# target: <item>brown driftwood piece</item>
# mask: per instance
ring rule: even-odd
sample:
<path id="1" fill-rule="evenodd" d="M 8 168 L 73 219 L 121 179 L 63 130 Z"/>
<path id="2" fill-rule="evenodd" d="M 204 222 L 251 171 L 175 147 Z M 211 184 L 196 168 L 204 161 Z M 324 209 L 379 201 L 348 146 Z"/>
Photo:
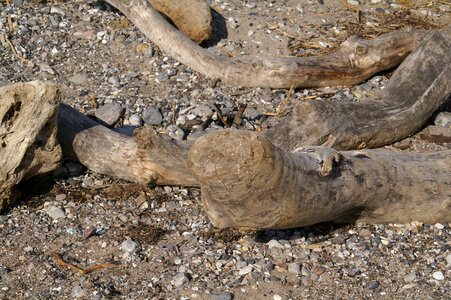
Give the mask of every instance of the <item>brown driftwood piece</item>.
<path id="1" fill-rule="evenodd" d="M 214 226 L 221 228 L 229 227 L 254 229 L 271 228 L 291 228 L 329 221 L 346 222 L 357 220 L 372 223 L 420 221 L 430 223 L 451 221 L 451 151 L 428 154 L 419 154 L 378 150 L 368 150 L 340 152 L 324 147 L 307 147 L 296 153 L 287 152 L 273 145 L 266 139 L 253 132 L 225 130 L 201 137 L 193 145 L 189 154 L 189 166 L 201 186 L 202 204 L 210 220 Z"/>
<path id="2" fill-rule="evenodd" d="M 186 165 L 187 147 L 190 143 L 178 143 L 167 136 L 158 134 L 151 127 L 143 127 L 135 130 L 134 137 L 129 137 L 116 132 L 105 127 L 85 116 L 69 106 L 62 104 L 58 116 L 58 139 L 63 150 L 64 156 L 76 159 L 93 171 L 129 181 L 145 184 L 172 185 L 197 186 L 197 182 L 191 174 Z"/>
<path id="3" fill-rule="evenodd" d="M 312 101 L 307 101 L 299 103 L 288 116 L 283 119 L 275 126 L 266 132 L 265 136 L 274 144 L 288 151 L 292 151 L 301 146 L 314 145 L 321 145 L 340 150 L 374 148 L 393 143 L 417 132 L 420 128 L 439 106 L 450 97 L 451 89 L 451 36 L 436 32 L 429 37 L 411 54 L 404 61 L 397 69 L 390 79 L 388 84 L 378 97 L 360 102 L 334 102 L 326 100 Z"/>
<path id="4" fill-rule="evenodd" d="M 0 160 L 1 164 L 0 173 L 0 212 L 15 201 L 19 195 L 17 185 L 23 181 L 35 176 L 42 175 L 54 170 L 59 166 L 62 154 L 56 139 L 56 115 L 60 100 L 60 94 L 58 89 L 54 84 L 35 81 L 34 82 L 12 84 L 0 88 Z"/>
<path id="5" fill-rule="evenodd" d="M 219 79 L 227 85 L 257 87 L 288 88 L 292 86 L 299 87 L 312 87 L 346 85 L 356 84 L 383 70 L 391 68 L 401 63 L 404 58 L 415 48 L 429 32 L 419 30 L 401 31 L 386 34 L 372 40 L 364 40 L 352 37 L 343 43 L 337 52 L 319 57 L 255 58 L 230 58 L 216 55 L 210 51 L 200 47 L 174 28 L 154 10 L 147 0 L 107 0 L 107 2 L 114 6 L 127 16 L 138 28 L 141 32 L 159 47 L 176 59 L 195 70 L 211 78 Z"/>
<path id="6" fill-rule="evenodd" d="M 212 17 L 210 7 L 207 0 L 148 0 L 157 11 L 167 16 L 179 30 L 186 34 L 189 38 L 197 43 L 200 43 L 210 38 L 212 31 Z"/>

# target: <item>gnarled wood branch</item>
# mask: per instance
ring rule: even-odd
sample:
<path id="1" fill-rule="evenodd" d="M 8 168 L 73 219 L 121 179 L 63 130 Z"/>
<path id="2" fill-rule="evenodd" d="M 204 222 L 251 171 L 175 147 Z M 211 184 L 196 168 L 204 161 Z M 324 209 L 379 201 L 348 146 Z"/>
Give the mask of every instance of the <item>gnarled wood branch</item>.
<path id="1" fill-rule="evenodd" d="M 294 85 L 298 87 L 313 87 L 347 85 L 357 84 L 376 73 L 396 66 L 430 33 L 426 31 L 414 30 L 389 33 L 369 41 L 351 37 L 341 45 L 341 49 L 335 53 L 319 57 L 298 58 L 294 57 L 282 58 L 230 58 L 218 56 L 192 42 L 183 34 L 175 29 L 154 10 L 147 0 L 107 0 L 107 2 L 114 6 L 126 15 L 139 29 L 147 37 L 159 47 L 176 59 L 197 71 L 211 78 L 219 79 L 227 85 L 258 87 L 289 88 Z"/>
<path id="2" fill-rule="evenodd" d="M 201 186 L 201 194 L 203 206 L 212 224 L 217 227 L 254 228 L 291 228 L 329 221 L 346 222 L 358 220 L 366 222 L 408 222 L 414 220 L 430 223 L 451 221 L 451 169 L 451 151 L 429 154 L 398 153 L 379 150 L 352 151 L 339 153 L 332 149 L 321 147 L 309 147 L 301 149 L 296 153 L 287 152 L 273 145 L 266 139 L 252 132 L 225 130 L 201 137 L 193 145 L 189 154 L 189 165 Z"/>
<path id="3" fill-rule="evenodd" d="M 397 69 L 380 96 L 360 102 L 333 102 L 325 100 L 303 102 L 298 104 L 291 113 L 283 119 L 274 127 L 264 134 L 271 142 L 285 150 L 292 151 L 301 146 L 314 145 L 322 145 L 341 150 L 379 147 L 396 142 L 415 133 L 442 103 L 447 100 L 451 93 L 451 36 L 436 32 L 429 37 L 411 54 L 404 61 Z"/>
<path id="4" fill-rule="evenodd" d="M 59 166 L 62 155 L 60 147 L 56 139 L 56 115 L 61 95 L 57 87 L 53 84 L 43 82 L 33 81 L 34 82 L 12 84 L 0 88 L 0 160 L 1 164 L 0 173 L 0 212 L 16 201 L 20 194 L 17 185 L 23 181 L 38 175 L 42 175 L 54 170 Z"/>

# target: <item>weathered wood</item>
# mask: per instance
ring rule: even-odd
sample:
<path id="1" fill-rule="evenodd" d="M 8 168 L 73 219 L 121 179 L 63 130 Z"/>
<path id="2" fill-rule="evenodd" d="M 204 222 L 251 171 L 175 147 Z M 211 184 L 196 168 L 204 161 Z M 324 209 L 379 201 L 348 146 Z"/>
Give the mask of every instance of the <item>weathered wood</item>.
<path id="1" fill-rule="evenodd" d="M 327 221 L 346 222 L 358 220 L 371 223 L 420 221 L 430 223 L 451 221 L 451 151 L 428 154 L 419 154 L 373 150 L 338 152 L 330 148 L 320 147 L 308 147 L 300 150 L 296 153 L 287 152 L 273 145 L 269 141 L 253 132 L 225 130 L 201 137 L 193 145 L 189 154 L 189 166 L 201 185 L 202 204 L 212 224 L 220 228 L 230 227 L 241 228 L 289 228 L 303 226 Z"/>
<path id="2" fill-rule="evenodd" d="M 167 16 L 179 30 L 186 34 L 189 38 L 197 43 L 200 43 L 210 38 L 212 31 L 212 17 L 210 7 L 207 0 L 148 0 L 157 11 Z"/>
<path id="3" fill-rule="evenodd" d="M 341 49 L 335 53 L 319 57 L 258 58 L 231 58 L 218 56 L 194 43 L 183 34 L 176 30 L 159 15 L 146 0 L 107 0 L 107 2 L 114 6 L 126 15 L 139 29 L 146 36 L 159 47 L 176 59 L 197 71 L 211 78 L 219 79 L 227 85 L 258 87 L 289 88 L 293 85 L 297 87 L 312 87 L 346 85 L 356 84 L 383 70 L 391 68 L 399 64 L 429 33 L 421 30 L 400 31 L 386 34 L 370 41 L 351 37 L 341 45 Z"/>
<path id="4" fill-rule="evenodd" d="M 186 165 L 187 147 L 190 143 L 178 143 L 167 136 L 158 134 L 151 127 L 143 127 L 135 130 L 133 138 L 118 133 L 103 126 L 68 106 L 63 104 L 60 108 L 58 116 L 58 140 L 62 147 L 65 156 L 75 158 L 91 170 L 99 173 L 134 182 L 145 184 L 172 185 L 197 186 L 197 182 L 191 174 Z"/>
<path id="5" fill-rule="evenodd" d="M 309 145 L 322 145 L 341 150 L 379 147 L 396 142 L 415 133 L 442 103 L 447 100 L 451 93 L 451 36 L 436 32 L 429 37 L 398 67 L 380 96 L 360 102 L 334 102 L 325 100 L 302 102 L 295 106 L 292 112 L 264 135 L 276 145 L 288 151 L 292 151 L 299 147 Z"/>
<path id="6" fill-rule="evenodd" d="M 33 81 L 34 82 L 11 84 L 0 88 L 0 160 L 1 164 L 0 173 L 0 212 L 19 198 L 18 184 L 32 177 L 45 174 L 56 169 L 59 165 L 62 157 L 61 150 L 56 139 L 56 115 L 60 99 L 59 89 L 53 84 L 43 82 Z"/>

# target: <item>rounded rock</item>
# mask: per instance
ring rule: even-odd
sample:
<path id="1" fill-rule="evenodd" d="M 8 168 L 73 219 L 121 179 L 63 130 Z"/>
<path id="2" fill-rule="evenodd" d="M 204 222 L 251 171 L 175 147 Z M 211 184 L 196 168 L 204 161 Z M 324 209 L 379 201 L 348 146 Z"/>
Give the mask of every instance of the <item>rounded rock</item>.
<path id="1" fill-rule="evenodd" d="M 121 243 L 121 249 L 125 252 L 132 253 L 136 253 L 140 248 L 139 242 L 138 244 L 137 242 L 130 240 L 126 240 Z"/>

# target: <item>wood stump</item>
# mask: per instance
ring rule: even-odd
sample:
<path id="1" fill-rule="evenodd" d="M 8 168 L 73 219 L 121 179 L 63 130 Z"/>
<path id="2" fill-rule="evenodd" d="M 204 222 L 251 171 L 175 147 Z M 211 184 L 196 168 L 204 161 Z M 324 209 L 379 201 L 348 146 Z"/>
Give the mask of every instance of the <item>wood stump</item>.
<path id="1" fill-rule="evenodd" d="M 34 81 L 33 82 L 12 84 L 0 88 L 0 160 L 2 164 L 0 171 L 0 212 L 16 201 L 20 194 L 17 185 L 27 179 L 53 171 L 60 165 L 62 155 L 61 150 L 56 138 L 56 116 L 60 100 L 60 94 L 58 89 L 54 84 Z"/>

